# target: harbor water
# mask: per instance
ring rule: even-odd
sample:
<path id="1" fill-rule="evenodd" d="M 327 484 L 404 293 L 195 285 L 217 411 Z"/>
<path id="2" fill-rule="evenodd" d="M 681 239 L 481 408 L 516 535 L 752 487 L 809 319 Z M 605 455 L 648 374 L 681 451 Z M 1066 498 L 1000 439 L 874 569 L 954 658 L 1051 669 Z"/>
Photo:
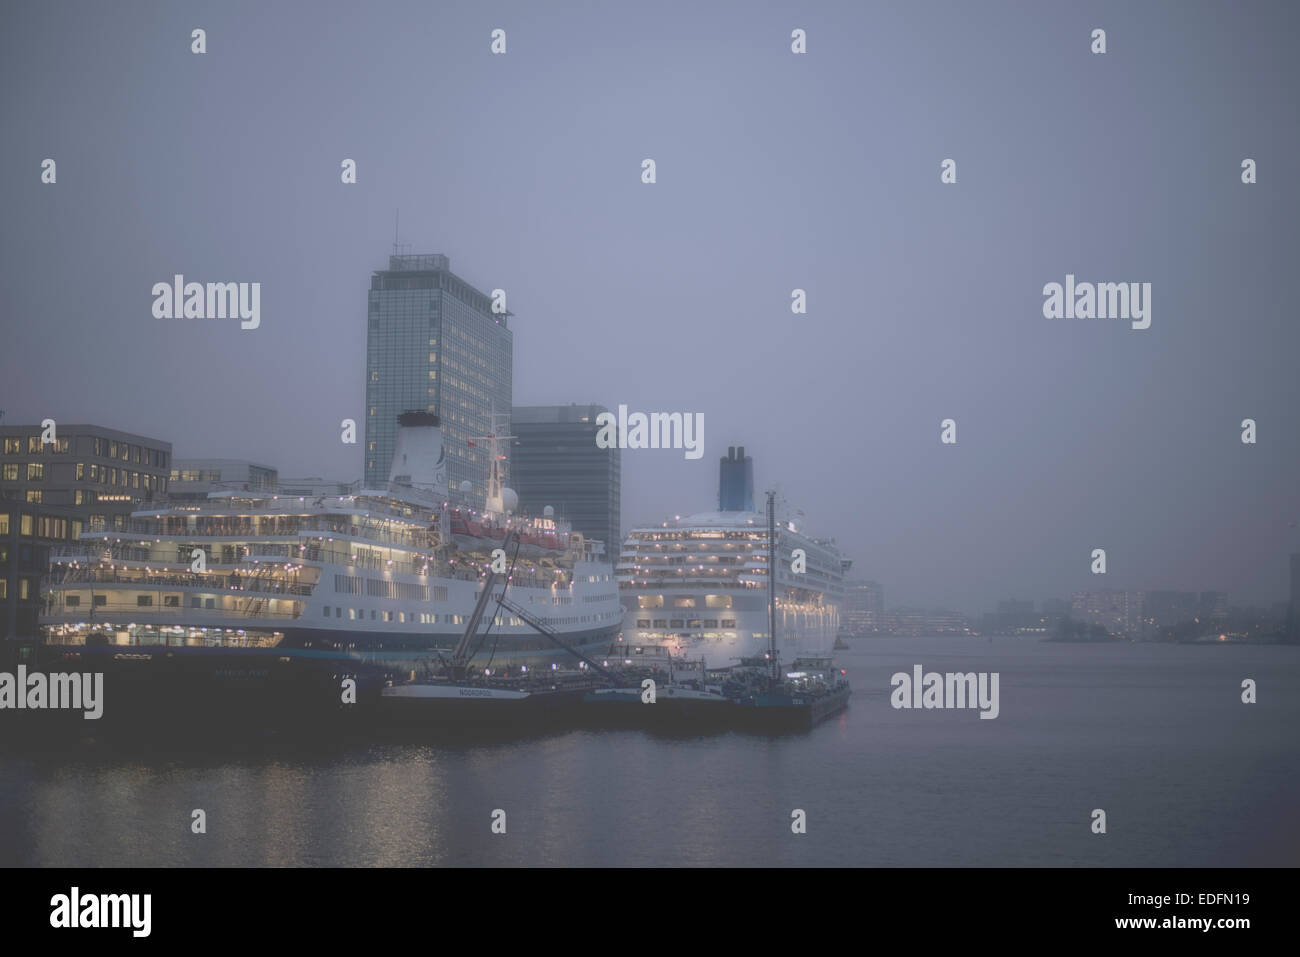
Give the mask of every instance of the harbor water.
<path id="1" fill-rule="evenodd" d="M 664 735 L 635 730 L 573 730 L 476 738 L 220 736 L 220 723 L 161 741 L 98 739 L 54 742 L 15 738 L 0 712 L 0 865 L 27 866 L 807 865 L 812 866 L 1294 866 L 1300 862 L 1300 775 L 1293 742 L 1300 719 L 1300 648 L 1250 645 L 1057 644 L 1022 638 L 885 638 L 859 641 L 836 656 L 854 686 L 850 708 L 809 731 L 779 736 L 732 732 Z M 981 719 L 977 709 L 894 709 L 890 677 L 920 664 L 926 671 L 999 673 L 1000 704 L 997 719 Z M 1241 702 L 1245 678 L 1256 683 L 1258 703 Z M 1093 810 L 1106 811 L 1106 834 L 1093 833 Z M 203 809 L 207 833 L 191 832 L 194 810 Z M 796 810 L 806 814 L 806 833 L 791 829 Z M 496 811 L 504 811 L 505 833 L 492 833 Z"/>

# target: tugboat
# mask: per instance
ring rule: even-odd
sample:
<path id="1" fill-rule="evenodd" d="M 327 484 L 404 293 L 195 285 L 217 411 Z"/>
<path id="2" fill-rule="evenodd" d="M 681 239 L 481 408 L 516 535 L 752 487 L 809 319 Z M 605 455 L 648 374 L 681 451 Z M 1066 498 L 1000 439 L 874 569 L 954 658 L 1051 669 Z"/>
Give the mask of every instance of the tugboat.
<path id="1" fill-rule="evenodd" d="M 674 658 L 666 645 L 634 646 L 617 644 L 610 647 L 610 657 L 603 663 L 618 668 L 622 686 L 592 690 L 583 697 L 583 714 L 592 724 L 603 726 L 703 730 L 720 728 L 730 723 L 735 703 L 724 693 L 722 683 L 709 683 L 703 660 L 692 662 Z"/>

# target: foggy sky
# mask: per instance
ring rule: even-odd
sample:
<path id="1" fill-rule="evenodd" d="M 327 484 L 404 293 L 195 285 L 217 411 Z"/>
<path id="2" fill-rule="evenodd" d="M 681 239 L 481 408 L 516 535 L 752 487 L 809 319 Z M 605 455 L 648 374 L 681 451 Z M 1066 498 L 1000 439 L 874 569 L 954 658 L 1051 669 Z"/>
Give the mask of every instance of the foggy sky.
<path id="1" fill-rule="evenodd" d="M 340 443 L 340 420 L 364 421 L 365 315 L 369 276 L 392 252 L 395 208 L 411 253 L 445 252 L 455 272 L 484 291 L 504 287 L 514 314 L 515 404 L 588 403 L 705 415 L 705 457 L 660 450 L 624 452 L 623 527 L 716 506 L 717 461 L 730 443 L 747 446 L 760 489 L 778 484 L 814 534 L 834 536 L 861 576 L 884 583 L 887 602 L 985 611 L 1001 597 L 1043 599 L 1090 587 L 1222 589 L 1237 603 L 1284 598 L 1287 552 L 1300 549 L 1297 317 L 1291 287 L 1297 251 L 1297 13 L 1294 4 L 529 3 L 13 4 L 0 15 L 3 214 L 0 218 L 0 401 L 5 423 L 90 422 L 171 440 L 176 457 L 248 457 L 293 476 L 361 477 L 361 448 Z M 153 319 L 150 288 L 178 272 L 189 280 L 262 282 L 261 326 Z M 1152 324 L 1042 318 L 1043 286 L 1070 273 L 1085 282 L 1152 282 Z M 1108 575 L 1088 573 L 1092 548 L 1107 548 Z M 957 419 L 958 445 L 940 445 L 940 420 Z M 508 54 L 490 55 L 489 32 L 506 29 Z M 808 290 L 808 315 L 790 314 L 793 288 Z M 958 184 L 940 185 L 940 162 L 956 159 Z M 1259 183 L 1240 183 L 1242 158 L 1257 160 Z M 1258 445 L 1242 445 L 1240 421 L 1258 421 Z M 1107 30 L 1107 54 L 1089 53 L 1092 28 Z M 357 160 L 358 184 L 340 184 L 342 159 Z M 789 52 L 794 27 L 808 31 L 808 54 Z M 39 182 L 43 158 L 57 160 L 57 185 Z M 192 28 L 207 30 L 207 54 L 190 53 Z M 659 182 L 641 184 L 640 162 L 654 158 Z"/>

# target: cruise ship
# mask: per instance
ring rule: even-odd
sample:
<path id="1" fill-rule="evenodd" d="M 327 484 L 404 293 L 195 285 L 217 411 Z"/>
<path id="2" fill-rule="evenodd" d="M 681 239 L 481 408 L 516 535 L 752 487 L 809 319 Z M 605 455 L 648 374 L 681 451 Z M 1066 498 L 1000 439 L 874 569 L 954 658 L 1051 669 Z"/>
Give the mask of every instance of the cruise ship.
<path id="1" fill-rule="evenodd" d="M 460 504 L 448 490 L 439 417 L 424 411 L 400 415 L 397 444 L 386 488 L 346 487 L 312 497 L 232 488 L 210 492 L 205 500 L 154 504 L 132 514 L 127 528 L 83 531 L 79 543 L 52 552 L 38 652 L 45 659 L 142 660 L 192 655 L 223 663 L 261 658 L 269 662 L 315 661 L 356 674 L 430 672 L 462 642 L 496 551 L 506 550 L 506 603 L 490 600 L 469 644 L 479 673 L 575 663 L 564 645 L 594 655 L 617 639 L 623 619 L 616 581 L 603 547 L 547 514 L 527 519 L 514 515 L 518 496 L 503 484 L 502 455 L 494 439 L 486 501 L 479 509 Z M 548 637 L 509 607 L 546 626 Z"/>
<path id="2" fill-rule="evenodd" d="M 625 538 L 616 572 L 627 615 L 624 632 L 628 644 L 666 644 L 673 654 L 705 662 L 708 668 L 725 668 L 769 653 L 768 518 L 753 508 L 753 464 L 742 448 L 731 447 L 720 463 L 719 510 L 675 518 L 660 525 L 633 529 Z M 776 648 L 779 661 L 829 657 L 839 628 L 839 612 L 843 598 L 843 577 L 850 566 L 832 542 L 807 536 L 788 515 L 777 522 L 775 548 L 777 571 L 775 590 Z M 795 549 L 804 551 L 806 566 L 801 572 L 792 568 Z"/>

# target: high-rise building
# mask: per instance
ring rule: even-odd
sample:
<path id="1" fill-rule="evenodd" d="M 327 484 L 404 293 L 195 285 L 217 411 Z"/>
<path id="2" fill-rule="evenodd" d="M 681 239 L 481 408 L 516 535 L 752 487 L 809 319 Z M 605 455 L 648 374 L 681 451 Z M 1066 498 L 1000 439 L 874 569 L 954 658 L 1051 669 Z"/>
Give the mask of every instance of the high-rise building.
<path id="1" fill-rule="evenodd" d="M 42 442 L 45 432 L 40 425 L 0 425 L 0 499 L 38 505 L 74 508 L 89 529 L 124 528 L 128 514 L 141 503 L 161 499 L 168 489 L 171 443 L 94 425 L 62 424 L 56 426 L 53 442 Z"/>
<path id="2" fill-rule="evenodd" d="M 539 517 L 547 505 L 554 506 L 557 516 L 569 519 L 573 529 L 607 544 L 607 554 L 618 554 L 621 544 L 621 464 L 619 448 L 598 448 L 596 416 L 609 410 L 599 405 L 515 406 L 510 426 L 515 439 L 512 447 L 510 484 L 518 493 L 521 512 Z"/>
<path id="3" fill-rule="evenodd" d="M 852 637 L 863 637 L 884 633 L 885 627 L 883 596 L 883 585 L 873 581 L 845 581 L 844 586 L 844 602 L 841 614 L 841 632 Z"/>
<path id="4" fill-rule="evenodd" d="M 745 454 L 743 447 L 728 447 L 728 455 L 720 460 L 719 510 L 754 512 L 753 489 L 753 459 Z"/>
<path id="5" fill-rule="evenodd" d="M 397 435 L 399 414 L 420 409 L 440 415 L 447 460 L 447 479 L 453 488 L 469 480 L 477 497 L 485 497 L 489 465 L 486 447 L 475 438 L 492 432 L 492 412 L 509 413 L 512 402 L 512 339 L 507 312 L 493 313 L 491 298 L 450 271 L 448 256 L 436 255 L 390 255 L 388 269 L 374 271 L 368 297 L 364 479 L 368 487 L 383 487 L 387 482 Z"/>

